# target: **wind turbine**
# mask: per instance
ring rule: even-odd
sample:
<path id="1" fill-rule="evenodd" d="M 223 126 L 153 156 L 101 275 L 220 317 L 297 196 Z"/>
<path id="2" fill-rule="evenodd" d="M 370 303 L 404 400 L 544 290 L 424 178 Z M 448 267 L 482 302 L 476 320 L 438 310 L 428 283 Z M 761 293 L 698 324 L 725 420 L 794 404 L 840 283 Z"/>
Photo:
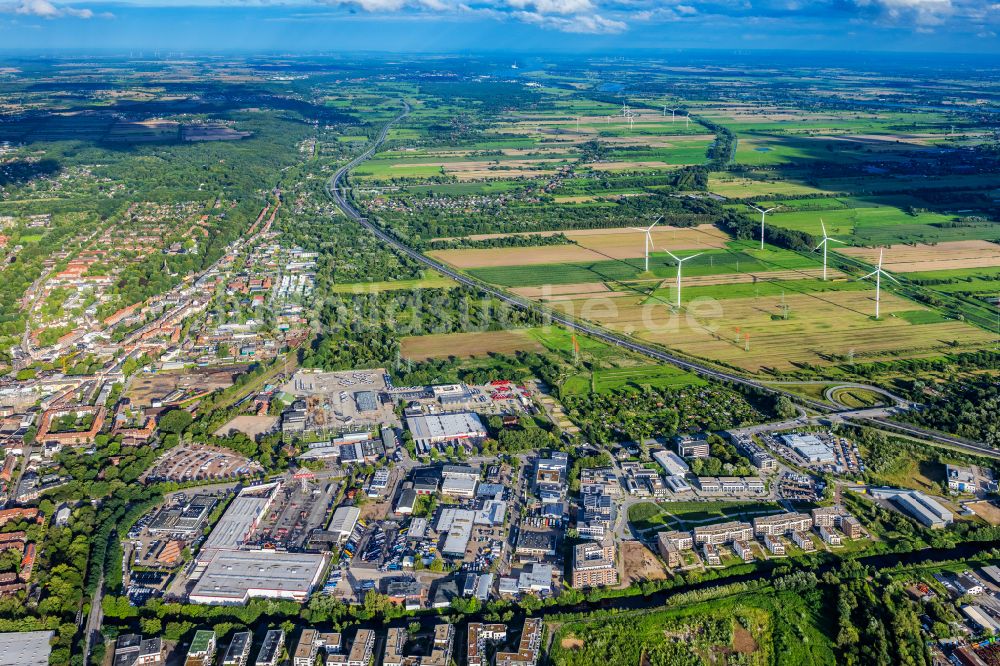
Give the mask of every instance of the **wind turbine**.
<path id="1" fill-rule="evenodd" d="M 764 250 L 764 227 L 766 214 L 767 214 L 781 207 L 782 206 L 776 206 L 766 210 L 760 208 L 756 206 L 751 204 L 746 204 L 751 208 L 761 213 L 761 249 Z"/>
<path id="2" fill-rule="evenodd" d="M 823 248 L 823 281 L 827 281 L 827 258 L 828 244 L 830 241 L 842 244 L 846 243 L 834 238 L 828 237 L 825 227 L 825 225 L 822 220 L 820 220 L 823 234 L 823 240 L 813 249 Z"/>
<path id="3" fill-rule="evenodd" d="M 876 270 L 858 279 L 863 280 L 875 276 L 876 282 L 876 300 L 875 319 L 878 320 L 880 315 L 880 295 L 881 277 L 884 276 L 899 284 L 899 281 L 891 275 L 882 269 L 884 248 L 880 248 L 879 262 Z"/>
<path id="4" fill-rule="evenodd" d="M 664 249 L 664 251 L 674 259 L 677 265 L 676 284 L 677 298 L 677 302 L 676 306 L 678 310 L 681 308 L 681 288 L 682 268 L 683 262 L 694 258 L 704 253 L 699 253 L 685 257 L 686 258 L 681 259 L 668 250 Z"/>
<path id="5" fill-rule="evenodd" d="M 645 260 L 645 271 L 648 272 L 649 268 L 649 254 L 650 250 L 653 246 L 653 243 L 651 235 L 651 230 L 662 220 L 662 216 L 660 216 L 647 228 L 640 228 L 632 227 L 633 230 L 643 232 L 645 236 L 644 252 Z"/>

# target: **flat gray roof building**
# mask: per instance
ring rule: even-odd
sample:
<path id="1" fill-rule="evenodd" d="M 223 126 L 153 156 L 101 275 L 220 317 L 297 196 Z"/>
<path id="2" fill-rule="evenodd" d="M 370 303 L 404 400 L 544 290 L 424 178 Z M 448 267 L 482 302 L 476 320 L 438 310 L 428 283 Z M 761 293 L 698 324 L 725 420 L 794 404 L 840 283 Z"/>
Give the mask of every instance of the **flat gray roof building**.
<path id="1" fill-rule="evenodd" d="M 208 560 L 219 550 L 237 550 L 256 527 L 261 516 L 265 514 L 272 501 L 277 484 L 269 484 L 265 486 L 252 486 L 243 490 L 231 503 L 203 545 L 199 557 L 200 562 Z"/>
<path id="2" fill-rule="evenodd" d="M 304 601 L 319 580 L 326 564 L 325 555 L 306 553 L 284 553 L 267 550 L 220 552 L 210 563 L 189 596 L 189 600 L 193 603 L 228 605 L 242 604 L 254 597 L 286 599 Z"/>
<path id="3" fill-rule="evenodd" d="M 18 632 L 0 633 L 0 666 L 47 666 L 49 662 L 49 655 L 52 649 L 50 642 L 54 635 L 54 631 L 34 631 L 30 632 Z"/>
<path id="4" fill-rule="evenodd" d="M 415 443 L 425 445 L 459 439 L 480 439 L 485 437 L 487 433 L 479 417 L 473 413 L 447 413 L 443 414 L 414 416 L 407 418 L 407 425 L 413 436 Z"/>

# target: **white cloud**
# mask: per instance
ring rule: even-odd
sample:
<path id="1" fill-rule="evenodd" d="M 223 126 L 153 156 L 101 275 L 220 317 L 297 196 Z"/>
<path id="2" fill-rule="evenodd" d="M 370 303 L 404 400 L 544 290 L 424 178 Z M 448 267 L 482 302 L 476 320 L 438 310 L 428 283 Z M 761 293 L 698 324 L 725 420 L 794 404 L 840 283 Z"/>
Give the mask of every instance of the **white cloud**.
<path id="1" fill-rule="evenodd" d="M 562 16 L 545 15 L 535 12 L 514 12 L 515 17 L 527 23 L 571 33 L 600 34 L 617 34 L 625 31 L 628 27 L 625 22 L 606 18 L 599 15 L 579 15 L 566 17 Z"/>
<path id="2" fill-rule="evenodd" d="M 856 0 L 857 5 L 863 7 L 875 7 L 883 10 L 890 19 L 895 21 L 912 19 L 923 26 L 940 24 L 947 17 L 953 13 L 954 8 L 951 0 Z"/>
<path id="3" fill-rule="evenodd" d="M 589 12 L 594 8 L 591 0 L 505 0 L 512 7 L 523 10 L 529 10 L 539 15 L 549 14 L 568 15 Z"/>
<path id="4" fill-rule="evenodd" d="M 0 4 L 0 12 L 4 12 L 50 19 L 66 17 L 72 17 L 84 19 L 89 19 L 94 17 L 93 11 L 89 9 L 57 5 L 47 0 L 20 0 L 14 3 Z"/>
<path id="5" fill-rule="evenodd" d="M 499 20 L 516 20 L 549 29 L 565 32 L 595 34 L 614 34 L 627 30 L 628 26 L 625 21 L 596 14 L 595 0 L 483 0 L 467 3 L 462 0 L 320 0 L 326 4 L 342 6 L 352 6 L 368 12 L 379 13 L 392 13 L 407 10 L 421 10 L 429 12 L 457 12 L 470 13 Z M 630 19 L 633 15 L 625 13 Z"/>

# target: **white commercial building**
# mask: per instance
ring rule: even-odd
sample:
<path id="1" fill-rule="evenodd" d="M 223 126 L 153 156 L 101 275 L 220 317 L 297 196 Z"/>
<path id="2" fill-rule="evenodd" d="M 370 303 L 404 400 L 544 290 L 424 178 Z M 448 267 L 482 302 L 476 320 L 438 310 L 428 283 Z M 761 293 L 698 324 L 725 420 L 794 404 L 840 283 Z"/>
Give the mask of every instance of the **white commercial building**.
<path id="1" fill-rule="evenodd" d="M 477 414 L 466 412 L 412 416 L 407 418 L 407 425 L 412 434 L 415 444 L 419 447 L 424 447 L 439 443 L 465 439 L 479 440 L 486 437 L 487 432 Z"/>
<path id="2" fill-rule="evenodd" d="M 889 500 L 896 504 L 899 508 L 924 525 L 931 528 L 942 528 L 954 522 L 954 517 L 953 513 L 940 504 L 937 500 L 918 491 L 902 489 L 886 488 L 873 488 L 869 491 L 876 498 Z"/>
<path id="3" fill-rule="evenodd" d="M 328 530 L 337 534 L 342 542 L 351 536 L 360 516 L 360 508 L 352 506 L 342 506 L 335 510 Z"/>
<path id="4" fill-rule="evenodd" d="M 464 498 L 475 498 L 478 479 L 473 479 L 458 477 L 448 477 L 443 480 L 441 488 L 442 494 L 446 496 Z"/>
<path id="5" fill-rule="evenodd" d="M 464 557 L 466 550 L 476 518 L 476 511 L 452 508 L 446 508 L 440 514 L 435 530 L 440 533 L 447 533 L 445 541 L 441 548 L 442 554 L 457 558 Z"/>
<path id="6" fill-rule="evenodd" d="M 690 469 L 686 462 L 674 452 L 665 450 L 661 450 L 653 453 L 653 457 L 664 469 L 667 476 L 678 476 L 683 477 Z"/>
<path id="7" fill-rule="evenodd" d="M 785 444 L 793 449 L 804 459 L 811 463 L 818 464 L 831 464 L 835 462 L 836 457 L 832 450 L 817 437 L 813 435 L 804 435 L 792 434 L 790 435 L 782 435 L 781 438 Z"/>

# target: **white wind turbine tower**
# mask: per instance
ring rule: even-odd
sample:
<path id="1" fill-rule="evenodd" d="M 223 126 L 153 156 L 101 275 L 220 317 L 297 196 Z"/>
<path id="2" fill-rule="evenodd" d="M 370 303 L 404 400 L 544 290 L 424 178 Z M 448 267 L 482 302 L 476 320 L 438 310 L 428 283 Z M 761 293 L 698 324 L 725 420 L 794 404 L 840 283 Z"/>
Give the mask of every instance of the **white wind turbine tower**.
<path id="1" fill-rule="evenodd" d="M 780 206 L 776 206 L 766 210 L 760 208 L 756 206 L 751 204 L 746 204 L 751 208 L 761 213 L 761 249 L 764 250 L 764 229 L 766 213 L 767 214 L 781 207 Z"/>
<path id="2" fill-rule="evenodd" d="M 691 255 L 681 259 L 668 250 L 664 248 L 664 251 L 674 259 L 677 265 L 676 283 L 677 299 L 676 306 L 678 310 L 681 308 L 681 297 L 682 275 L 682 268 L 683 262 L 694 258 L 704 253 L 700 253 Z"/>
<path id="3" fill-rule="evenodd" d="M 662 216 L 660 216 L 647 228 L 643 228 L 631 227 L 633 229 L 644 233 L 645 237 L 644 251 L 645 261 L 645 271 L 648 272 L 649 268 L 649 254 L 650 250 L 653 246 L 653 243 L 651 235 L 651 230 L 662 220 Z"/>
<path id="4" fill-rule="evenodd" d="M 842 244 L 846 244 L 846 243 L 837 239 L 828 236 L 822 219 L 820 220 L 823 234 L 823 240 L 813 249 L 823 248 L 823 281 L 827 281 L 827 260 L 828 242 L 834 242 Z"/>
<path id="5" fill-rule="evenodd" d="M 880 295 L 881 279 L 882 275 L 899 284 L 898 280 L 882 269 L 884 248 L 880 248 L 879 262 L 876 270 L 860 278 L 862 280 L 875 276 L 876 282 L 876 300 L 875 319 L 878 320 L 880 316 Z"/>

